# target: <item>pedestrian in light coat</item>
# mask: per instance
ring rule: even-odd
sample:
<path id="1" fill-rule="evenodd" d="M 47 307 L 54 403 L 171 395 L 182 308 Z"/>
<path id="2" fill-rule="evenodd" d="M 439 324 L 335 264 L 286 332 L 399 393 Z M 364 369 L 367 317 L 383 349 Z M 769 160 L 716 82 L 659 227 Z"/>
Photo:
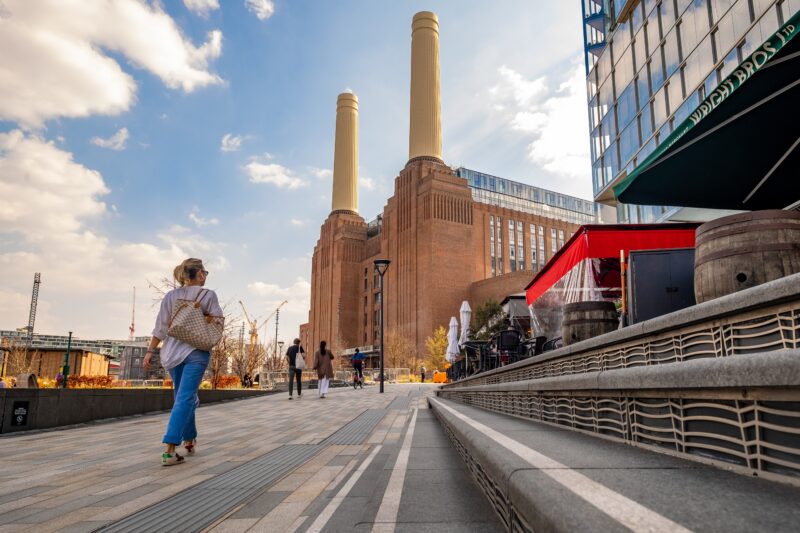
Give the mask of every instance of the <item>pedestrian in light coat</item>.
<path id="1" fill-rule="evenodd" d="M 174 269 L 173 275 L 180 287 L 171 290 L 164 296 L 143 364 L 144 370 L 150 370 L 153 357 L 159 344 L 163 341 L 159 354 L 161 365 L 168 371 L 173 382 L 174 396 L 174 403 L 163 439 L 166 449 L 161 458 L 163 467 L 184 463 L 184 457 L 175 450 L 182 441 L 187 455 L 194 455 L 197 447 L 197 430 L 195 420 L 195 411 L 200 402 L 197 393 L 210 359 L 210 352 L 201 350 L 168 335 L 169 328 L 178 300 L 193 300 L 199 302 L 205 316 L 223 323 L 223 312 L 214 291 L 203 289 L 209 272 L 205 269 L 201 260 L 196 258 L 188 258 Z"/>
<path id="2" fill-rule="evenodd" d="M 325 398 L 330 382 L 333 377 L 333 366 L 332 361 L 334 358 L 333 354 L 326 347 L 326 341 L 320 341 L 319 350 L 315 353 L 313 370 L 316 370 L 318 378 L 318 393 L 320 398 Z"/>

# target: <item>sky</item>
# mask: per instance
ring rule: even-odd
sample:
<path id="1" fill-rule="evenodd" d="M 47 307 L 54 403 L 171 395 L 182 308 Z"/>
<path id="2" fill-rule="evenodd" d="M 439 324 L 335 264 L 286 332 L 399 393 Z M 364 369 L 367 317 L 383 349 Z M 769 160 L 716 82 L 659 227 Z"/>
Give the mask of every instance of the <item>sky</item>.
<path id="1" fill-rule="evenodd" d="M 450 0 L 446 1 L 388 0 L 0 0 L 0 227 L 0 330 L 26 326 L 35 271 L 43 275 L 35 331 L 50 334 L 73 333 L 82 338 L 127 338 L 136 286 L 136 335 L 150 335 L 157 310 L 155 285 L 186 257 L 203 258 L 210 273 L 207 283 L 240 321 L 238 300 L 243 300 L 252 318 L 267 316 L 282 300 L 279 340 L 291 340 L 308 317 L 312 255 L 321 224 L 330 212 L 336 97 L 348 89 L 359 96 L 359 211 L 368 222 L 380 213 L 407 158 L 411 20 L 416 11 L 431 10 L 439 16 L 443 143 L 445 162 L 590 199 L 591 185 L 580 6 L 577 0 Z"/>

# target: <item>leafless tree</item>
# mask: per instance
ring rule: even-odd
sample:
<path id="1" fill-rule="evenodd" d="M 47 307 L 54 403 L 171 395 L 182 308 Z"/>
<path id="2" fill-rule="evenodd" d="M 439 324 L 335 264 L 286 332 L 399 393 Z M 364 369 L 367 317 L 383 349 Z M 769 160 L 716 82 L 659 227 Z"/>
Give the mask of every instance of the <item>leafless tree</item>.
<path id="1" fill-rule="evenodd" d="M 208 371 L 212 386 L 215 390 L 219 383 L 220 377 L 227 374 L 228 364 L 239 351 L 239 339 L 237 333 L 237 328 L 234 320 L 228 318 L 226 310 L 231 306 L 226 304 L 223 308 L 226 318 L 221 341 L 212 349 L 209 364 Z"/>
<path id="2" fill-rule="evenodd" d="M 415 372 L 416 350 L 414 344 L 409 338 L 396 331 L 391 331 L 387 333 L 384 344 L 384 352 L 388 368 L 410 368 Z"/>
<path id="3" fill-rule="evenodd" d="M 234 374 L 238 376 L 244 385 L 246 374 L 254 380 L 256 372 L 260 372 L 265 364 L 266 356 L 266 352 L 263 345 L 259 343 L 242 345 L 237 338 L 236 344 L 236 348 L 231 355 L 232 369 Z"/>
<path id="4" fill-rule="evenodd" d="M 264 370 L 268 372 L 276 372 L 285 370 L 288 366 L 288 362 L 285 355 L 285 349 L 283 353 L 275 353 L 274 348 L 274 340 L 268 339 L 265 343 L 265 355 L 263 365 Z M 308 365 L 308 356 L 306 353 L 306 362 Z"/>
<path id="5" fill-rule="evenodd" d="M 33 373 L 42 355 L 38 352 L 30 352 L 23 343 L 12 341 L 6 341 L 3 347 L 3 354 L 5 358 L 4 374 L 10 376 L 15 376 L 25 373 Z"/>
<path id="6" fill-rule="evenodd" d="M 169 278 L 163 277 L 155 282 L 146 279 L 148 286 L 154 293 L 152 301 L 152 306 L 159 306 L 165 295 L 170 291 L 177 288 L 177 283 Z"/>

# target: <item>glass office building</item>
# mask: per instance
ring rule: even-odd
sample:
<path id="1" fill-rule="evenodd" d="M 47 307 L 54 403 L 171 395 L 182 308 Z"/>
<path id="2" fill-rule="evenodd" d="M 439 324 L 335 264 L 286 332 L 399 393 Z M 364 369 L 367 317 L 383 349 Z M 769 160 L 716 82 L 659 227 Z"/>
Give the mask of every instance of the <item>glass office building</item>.
<path id="1" fill-rule="evenodd" d="M 596 223 L 600 222 L 599 206 L 593 202 L 484 173 L 462 167 L 455 169 L 456 175 L 467 180 L 474 201 L 531 214 L 555 219 L 579 225 Z"/>
<path id="2" fill-rule="evenodd" d="M 800 9 L 800 0 L 582 0 L 593 186 L 595 199 L 606 197 L 611 183 L 622 175 L 631 173 L 672 131 L 697 108 L 701 101 L 757 47 Z M 620 222 L 649 222 L 666 219 L 672 211 L 668 206 L 640 206 L 619 204 L 616 211 Z"/>

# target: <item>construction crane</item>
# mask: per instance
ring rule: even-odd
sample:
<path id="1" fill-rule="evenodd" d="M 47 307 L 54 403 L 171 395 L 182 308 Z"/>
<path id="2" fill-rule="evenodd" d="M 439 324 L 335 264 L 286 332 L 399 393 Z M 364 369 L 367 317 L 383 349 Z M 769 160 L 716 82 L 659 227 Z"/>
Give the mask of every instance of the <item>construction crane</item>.
<path id="1" fill-rule="evenodd" d="M 243 302 L 240 300 L 239 302 L 243 310 L 244 316 L 247 323 L 250 327 L 249 334 L 250 332 L 250 340 L 251 350 L 253 350 L 257 343 L 258 339 L 258 325 L 256 320 L 251 320 Z"/>
<path id="2" fill-rule="evenodd" d="M 37 307 L 39 294 L 39 289 L 41 282 L 41 273 L 35 273 L 32 294 L 28 323 L 27 328 L 26 348 L 30 350 L 33 340 L 34 326 Z"/>
<path id="3" fill-rule="evenodd" d="M 250 332 L 250 354 L 253 354 L 258 342 L 258 329 L 261 327 L 266 327 L 267 323 L 271 320 L 273 316 L 276 316 L 281 308 L 288 302 L 284 301 L 268 316 L 259 324 L 257 319 L 255 320 L 251 320 L 245 306 L 241 300 L 239 302 L 243 310 L 246 321 L 250 327 L 249 334 Z M 266 337 L 266 328 L 265 330 L 265 339 Z M 266 351 L 266 345 L 265 347 L 265 353 Z"/>
<path id="4" fill-rule="evenodd" d="M 136 292 L 136 288 L 134 285 L 133 290 L 133 297 L 132 316 L 131 323 L 129 329 L 129 341 L 133 341 L 135 337 L 135 312 Z"/>

